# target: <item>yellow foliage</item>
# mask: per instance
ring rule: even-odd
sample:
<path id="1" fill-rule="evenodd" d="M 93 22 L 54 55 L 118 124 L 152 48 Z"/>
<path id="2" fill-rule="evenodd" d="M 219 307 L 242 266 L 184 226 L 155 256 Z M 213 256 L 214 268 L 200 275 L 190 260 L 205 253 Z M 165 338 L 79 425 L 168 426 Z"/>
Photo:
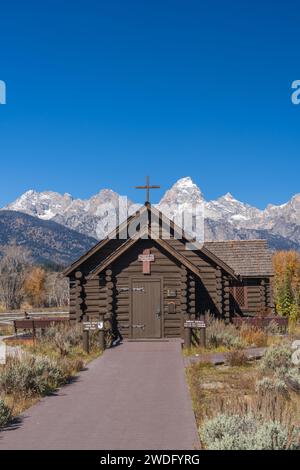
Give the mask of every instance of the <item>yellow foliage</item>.
<path id="1" fill-rule="evenodd" d="M 31 301 L 33 306 L 37 306 L 41 304 L 42 299 L 44 291 L 44 287 L 46 278 L 46 274 L 44 270 L 40 267 L 33 267 L 31 271 L 26 278 L 24 285 L 24 290 L 26 295 Z"/>
<path id="2" fill-rule="evenodd" d="M 291 251 L 280 251 L 276 252 L 273 256 L 273 265 L 277 282 L 282 283 L 284 282 L 284 278 L 286 273 L 288 272 L 290 276 L 292 288 L 297 290 L 300 289 L 300 254 L 296 251 L 289 250 Z"/>
<path id="3" fill-rule="evenodd" d="M 254 328 L 247 326 L 242 326 L 240 331 L 240 335 L 242 339 L 248 346 L 265 347 L 268 345 L 268 336 L 263 330 Z"/>

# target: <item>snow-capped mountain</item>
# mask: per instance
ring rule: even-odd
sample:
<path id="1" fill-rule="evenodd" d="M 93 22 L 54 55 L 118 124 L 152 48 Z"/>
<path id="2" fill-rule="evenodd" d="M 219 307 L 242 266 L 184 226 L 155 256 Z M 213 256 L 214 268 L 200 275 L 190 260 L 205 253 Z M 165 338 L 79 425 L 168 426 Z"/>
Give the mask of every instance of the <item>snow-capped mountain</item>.
<path id="1" fill-rule="evenodd" d="M 173 218 L 179 214 L 189 210 L 197 205 L 203 205 L 204 214 L 205 218 L 215 221 L 222 221 L 228 223 L 234 223 L 250 221 L 254 218 L 258 218 L 262 211 L 249 205 L 243 203 L 237 200 L 229 193 L 215 200 L 210 201 L 206 201 L 203 194 L 198 186 L 194 183 L 190 177 L 186 177 L 179 180 L 173 185 L 171 189 L 166 192 L 159 204 L 159 208 L 164 212 L 169 213 Z"/>
<path id="2" fill-rule="evenodd" d="M 205 239 L 209 240 L 218 239 L 231 239 L 268 238 L 274 248 L 300 248 L 300 194 L 296 195 L 285 204 L 279 206 L 269 205 L 264 211 L 237 200 L 229 193 L 215 200 L 207 201 L 199 188 L 189 176 L 178 180 L 165 194 L 157 206 L 170 217 L 176 219 L 184 211 L 191 211 L 191 208 L 198 205 L 203 207 L 205 218 Z M 123 197 L 120 209 L 119 207 L 120 201 L 118 193 L 108 189 L 103 189 L 97 194 L 86 200 L 76 199 L 69 194 L 61 194 L 50 191 L 40 192 L 32 190 L 28 191 L 3 209 L 14 211 L 19 211 L 44 220 L 54 221 L 83 234 L 99 239 L 103 238 L 112 228 L 126 217 L 126 207 L 130 214 L 140 207 Z M 115 215 L 117 207 L 117 218 Z"/>
<path id="3" fill-rule="evenodd" d="M 56 222 L 81 233 L 97 239 L 102 239 L 110 228 L 117 224 L 126 218 L 127 212 L 123 210 L 128 208 L 129 213 L 135 210 L 133 203 L 126 198 L 122 198 L 112 190 L 104 189 L 97 194 L 86 200 L 75 199 L 69 194 L 62 195 L 56 192 L 49 191 L 39 192 L 32 190 L 28 191 L 15 201 L 4 208 L 8 210 L 22 212 L 29 215 L 37 217 L 43 220 L 50 220 Z"/>

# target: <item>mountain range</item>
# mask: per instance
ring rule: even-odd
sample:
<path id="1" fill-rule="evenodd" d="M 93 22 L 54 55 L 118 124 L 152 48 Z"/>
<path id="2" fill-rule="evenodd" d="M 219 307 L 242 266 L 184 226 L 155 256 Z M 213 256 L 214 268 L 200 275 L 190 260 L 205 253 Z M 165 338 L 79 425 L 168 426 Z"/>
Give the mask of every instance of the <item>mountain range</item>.
<path id="1" fill-rule="evenodd" d="M 42 231 L 38 231 L 40 248 L 43 244 L 43 226 L 46 231 L 50 230 L 58 245 L 61 238 L 66 243 L 69 236 L 68 243 L 64 246 L 60 246 L 53 255 L 55 260 L 62 247 L 64 253 L 62 261 L 66 263 L 72 260 L 97 240 L 102 239 L 108 231 L 126 216 L 118 212 L 119 194 L 109 189 L 103 189 L 97 194 L 86 200 L 73 198 L 70 194 L 61 194 L 51 191 L 38 192 L 34 190 L 27 191 L 16 200 L 5 207 L 0 211 L 0 245 L 13 238 L 17 240 L 20 228 L 18 223 L 12 224 L 13 219 L 20 221 L 21 214 L 29 216 L 26 220 L 26 231 L 30 234 L 32 244 L 37 235 L 37 223 Z M 180 179 L 167 191 L 157 206 L 161 210 L 174 219 L 184 211 L 190 211 L 192 206 L 200 204 L 204 207 L 205 223 L 205 240 L 225 240 L 263 238 L 268 240 L 272 249 L 295 249 L 300 250 L 300 194 L 296 195 L 284 205 L 269 205 L 263 210 L 237 200 L 229 193 L 215 200 L 207 201 L 200 188 L 194 183 L 190 177 Z M 134 212 L 140 205 L 124 198 L 122 198 L 123 207 L 130 213 Z M 51 259 L 51 249 L 47 243 L 42 258 Z M 5 221 L 10 220 L 9 226 L 3 225 L 3 213 Z M 32 224 L 36 229 L 30 232 L 29 228 Z"/>
<path id="2" fill-rule="evenodd" d="M 0 212 L 0 257 L 3 255 L 5 247 L 10 244 L 14 243 L 27 249 L 30 253 L 30 257 L 34 263 L 48 266 L 55 269 L 64 267 L 69 264 L 93 246 L 97 240 L 70 229 L 52 221 L 44 221 L 26 214 L 20 212 L 4 210 Z"/>

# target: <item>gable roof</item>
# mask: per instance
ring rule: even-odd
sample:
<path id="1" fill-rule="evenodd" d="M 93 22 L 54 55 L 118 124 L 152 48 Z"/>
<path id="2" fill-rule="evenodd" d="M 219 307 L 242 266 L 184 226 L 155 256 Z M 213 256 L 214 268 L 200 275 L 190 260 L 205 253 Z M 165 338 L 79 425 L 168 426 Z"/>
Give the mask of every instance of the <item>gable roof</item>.
<path id="1" fill-rule="evenodd" d="M 188 241 L 190 241 L 182 232 L 181 227 L 176 226 L 174 222 L 170 220 L 163 214 L 149 204 L 146 205 L 113 230 L 110 235 L 96 245 L 90 250 L 76 261 L 64 271 L 64 275 L 68 276 L 78 268 L 86 261 L 105 246 L 112 238 L 117 238 L 120 233 L 127 228 L 129 223 L 143 216 L 145 212 L 150 213 L 159 218 L 163 217 L 163 220 L 168 222 L 176 235 L 181 235 L 181 239 Z M 148 224 L 141 230 L 133 235 L 135 236 L 128 239 L 92 272 L 92 276 L 99 274 L 106 266 L 114 261 L 138 240 L 142 238 L 145 233 L 149 232 Z M 184 265 L 198 276 L 200 275 L 200 270 L 195 264 L 181 253 L 174 249 L 168 241 L 159 237 L 154 239 L 159 244 Z M 192 241 L 196 251 L 202 251 L 212 261 L 224 269 L 227 273 L 233 277 L 236 277 L 234 270 L 224 261 L 215 254 L 204 247 L 202 249 L 196 242 Z"/>
<path id="2" fill-rule="evenodd" d="M 266 240 L 245 240 L 241 241 L 223 241 L 205 242 L 204 246 L 213 253 L 234 269 L 236 274 L 243 277 L 268 276 L 273 276 L 274 274 L 272 262 L 272 254 L 268 247 L 268 244 Z"/>

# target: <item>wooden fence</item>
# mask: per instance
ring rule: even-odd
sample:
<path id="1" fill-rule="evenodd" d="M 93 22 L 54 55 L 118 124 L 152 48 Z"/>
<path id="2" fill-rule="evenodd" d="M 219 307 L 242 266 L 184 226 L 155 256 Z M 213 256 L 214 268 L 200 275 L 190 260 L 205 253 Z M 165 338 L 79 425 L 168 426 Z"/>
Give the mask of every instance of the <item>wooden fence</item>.
<path id="1" fill-rule="evenodd" d="M 263 329 L 269 327 L 272 323 L 276 325 L 281 331 L 287 331 L 288 327 L 288 322 L 289 322 L 288 318 L 284 317 L 275 316 L 261 317 L 237 317 L 233 318 L 233 322 L 238 328 L 244 324 L 250 326 L 254 328 Z"/>

